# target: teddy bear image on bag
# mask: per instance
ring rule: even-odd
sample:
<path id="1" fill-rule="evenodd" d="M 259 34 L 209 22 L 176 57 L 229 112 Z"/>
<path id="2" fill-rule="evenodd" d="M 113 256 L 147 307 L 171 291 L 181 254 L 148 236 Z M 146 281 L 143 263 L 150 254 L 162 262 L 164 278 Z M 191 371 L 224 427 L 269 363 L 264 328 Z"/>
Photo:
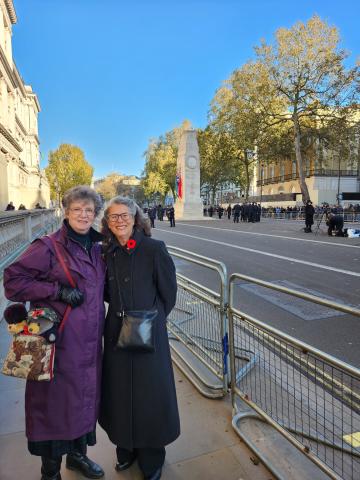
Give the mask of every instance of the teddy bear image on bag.
<path id="1" fill-rule="evenodd" d="M 52 308 L 39 308 L 33 309 L 28 312 L 23 304 L 19 303 L 8 306 L 4 313 L 4 317 L 8 324 L 8 331 L 13 334 L 13 340 L 2 370 L 4 374 L 30 380 L 51 380 L 53 377 L 53 369 L 57 331 L 60 322 L 56 313 Z"/>

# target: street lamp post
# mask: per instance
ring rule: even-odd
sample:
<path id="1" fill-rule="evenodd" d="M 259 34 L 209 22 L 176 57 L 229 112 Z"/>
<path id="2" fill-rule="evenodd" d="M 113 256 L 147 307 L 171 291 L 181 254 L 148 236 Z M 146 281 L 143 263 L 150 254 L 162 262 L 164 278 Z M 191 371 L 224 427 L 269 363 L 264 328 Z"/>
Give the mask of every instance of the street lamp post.
<path id="1" fill-rule="evenodd" d="M 339 153 L 338 160 L 338 180 L 337 197 L 337 205 L 340 206 L 340 187 L 341 169 L 341 158 Z"/>

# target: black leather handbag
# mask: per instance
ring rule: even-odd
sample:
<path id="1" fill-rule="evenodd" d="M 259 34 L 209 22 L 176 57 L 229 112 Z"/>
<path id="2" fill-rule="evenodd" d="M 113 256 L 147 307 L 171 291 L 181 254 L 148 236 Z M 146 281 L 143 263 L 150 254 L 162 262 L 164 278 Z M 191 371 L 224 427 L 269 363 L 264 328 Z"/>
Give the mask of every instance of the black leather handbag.
<path id="1" fill-rule="evenodd" d="M 143 310 L 135 311 L 124 311 L 117 314 L 122 320 L 122 325 L 116 345 L 118 349 L 137 352 L 146 352 L 150 353 L 155 351 L 155 320 L 159 312 L 155 309 L 149 311 Z"/>

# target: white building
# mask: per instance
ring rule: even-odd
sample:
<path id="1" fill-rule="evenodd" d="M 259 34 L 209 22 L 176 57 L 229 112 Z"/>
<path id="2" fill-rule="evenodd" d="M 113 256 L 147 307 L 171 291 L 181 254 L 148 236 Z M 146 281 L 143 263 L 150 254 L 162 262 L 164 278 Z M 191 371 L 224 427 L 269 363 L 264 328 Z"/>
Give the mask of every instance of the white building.
<path id="1" fill-rule="evenodd" d="M 49 185 L 44 173 L 40 168 L 38 128 L 38 122 L 37 118 L 40 111 L 40 106 L 36 95 L 30 86 L 24 83 L 13 60 L 12 51 L 12 29 L 17 20 L 16 14 L 12 0 L 0 0 L 0 210 L 4 210 L 8 202 L 12 201 L 17 209 L 21 202 L 28 210 L 39 203 L 43 206 L 49 206 L 50 196 Z"/>

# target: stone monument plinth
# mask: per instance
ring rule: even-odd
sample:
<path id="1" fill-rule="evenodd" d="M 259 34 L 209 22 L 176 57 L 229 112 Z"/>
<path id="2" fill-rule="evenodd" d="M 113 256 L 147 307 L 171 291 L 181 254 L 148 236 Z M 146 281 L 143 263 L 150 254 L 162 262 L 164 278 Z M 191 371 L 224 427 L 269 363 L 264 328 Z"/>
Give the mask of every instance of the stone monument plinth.
<path id="1" fill-rule="evenodd" d="M 177 174 L 179 178 L 181 186 L 181 197 L 179 194 L 174 206 L 175 210 L 175 218 L 178 220 L 204 220 L 203 211 L 203 206 L 200 195 L 200 158 L 196 131 L 192 129 L 190 130 L 185 130 L 181 136 L 177 161 Z"/>

